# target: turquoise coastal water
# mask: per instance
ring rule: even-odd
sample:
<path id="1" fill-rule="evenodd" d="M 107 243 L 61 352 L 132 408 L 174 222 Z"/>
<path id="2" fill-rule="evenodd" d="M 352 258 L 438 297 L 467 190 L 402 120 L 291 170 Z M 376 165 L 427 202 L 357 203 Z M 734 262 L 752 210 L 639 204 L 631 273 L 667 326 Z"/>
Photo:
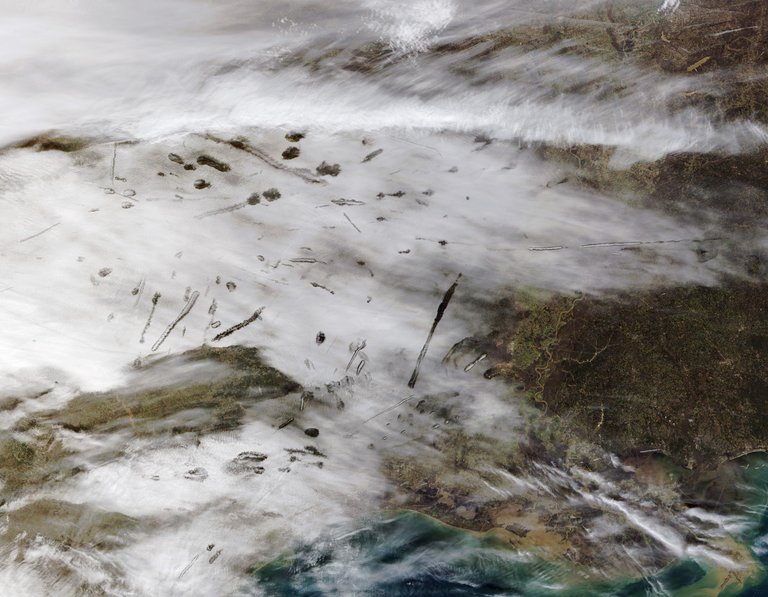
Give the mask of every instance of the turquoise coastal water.
<path id="1" fill-rule="evenodd" d="M 768 457 L 764 454 L 754 454 L 743 458 L 746 485 L 745 489 L 748 496 L 745 505 L 755 525 L 742 537 L 749 546 L 761 564 L 763 572 L 762 579 L 752 586 L 737 594 L 743 597 L 760 597 L 768 595 Z"/>
<path id="2" fill-rule="evenodd" d="M 427 516 L 412 512 L 401 512 L 389 517 L 373 518 L 356 530 L 327 535 L 323 540 L 312 544 L 301 544 L 274 561 L 254 569 L 254 584 L 244 590 L 243 594 L 264 594 L 275 597 L 283 596 L 312 597 L 326 595 L 421 596 L 479 596 L 504 595 L 530 597 L 569 597 L 584 596 L 641 597 L 659 595 L 682 597 L 708 595 L 755 597 L 768 595 L 768 517 L 766 507 L 768 495 L 768 456 L 755 453 L 739 460 L 745 484 L 739 486 L 739 503 L 723 503 L 720 507 L 746 520 L 745 529 L 735 540 L 748 546 L 759 562 L 759 570 L 742 584 L 723 583 L 729 574 L 693 560 L 679 560 L 650 576 L 606 582 L 580 581 L 574 571 L 525 553 L 508 549 L 496 538 L 449 527 Z"/>

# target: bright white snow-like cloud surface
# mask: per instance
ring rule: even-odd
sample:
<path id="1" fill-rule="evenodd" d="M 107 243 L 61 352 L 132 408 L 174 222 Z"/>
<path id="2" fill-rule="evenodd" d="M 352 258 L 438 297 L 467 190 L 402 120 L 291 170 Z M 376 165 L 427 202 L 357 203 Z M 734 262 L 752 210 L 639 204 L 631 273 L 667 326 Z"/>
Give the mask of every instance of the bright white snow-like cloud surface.
<path id="1" fill-rule="evenodd" d="M 317 327 L 338 336 L 344 347 L 358 336 L 382 334 L 376 345 L 406 346 L 405 337 L 387 331 L 413 329 L 418 341 L 439 297 L 460 272 L 467 297 L 491 288 L 537 285 L 554 289 L 592 291 L 667 281 L 713 283 L 721 271 L 717 260 L 698 264 L 695 249 L 710 233 L 700 227 L 557 184 L 557 169 L 543 166 L 530 153 L 504 143 L 485 146 L 466 136 L 312 135 L 298 143 L 302 155 L 291 161 L 279 160 L 280 152 L 289 146 L 282 131 L 257 131 L 249 139 L 254 148 L 275 159 L 281 170 L 249 153 L 195 134 L 154 143 L 102 144 L 76 153 L 7 151 L 0 162 L 5 188 L 1 196 L 7 223 L 1 234 L 6 271 L 3 280 L 4 356 L 9 370 L 46 365 L 80 371 L 77 383 L 88 389 L 111 386 L 116 369 L 150 351 L 165 323 L 176 317 L 192 291 L 200 296 L 181 327 L 162 344 L 160 352 L 177 351 L 212 340 L 208 307 L 217 301 L 217 317 L 225 328 L 246 318 L 258 307 L 266 307 L 261 321 L 240 333 L 238 339 L 285 337 L 286 346 L 270 342 L 266 349 L 285 371 L 296 374 L 304 369 L 300 346 L 313 343 Z M 155 293 L 162 294 L 144 343 L 139 343 Z M 228 173 L 195 162 L 205 154 L 230 165 Z M 322 161 L 341 166 L 339 176 L 314 174 Z M 167 159 L 170 152 L 197 166 L 192 172 Z M 622 250 L 638 242 L 648 243 L 643 251 Z M 281 195 L 274 201 L 263 195 L 272 187 Z M 254 192 L 262 195 L 257 205 L 247 203 Z M 382 151 L 367 163 L 364 156 Z"/>
<path id="2" fill-rule="evenodd" d="M 135 433 L 125 425 L 103 434 L 56 428 L 55 435 L 81 468 L 71 477 L 30 489 L 2 506 L 8 514 L 48 498 L 85 507 L 84 530 L 95 512 L 117 512 L 141 522 L 118 547 L 86 549 L 29 533 L 0 546 L 0 584 L 18 595 L 89 593 L 115 595 L 217 595 L 237 592 L 250 566 L 268 561 L 299 539 L 309 542 L 378 509 L 393 492 L 381 465 L 391 455 L 434 456 L 433 442 L 446 427 L 516 441 L 524 407 L 509 386 L 483 377 L 484 364 L 463 370 L 475 354 L 463 355 L 458 367 L 440 364 L 448 349 L 467 336 L 488 332 L 483 309 L 520 288 L 591 293 L 685 283 L 714 284 L 732 271 L 726 257 L 739 243 L 704 210 L 687 220 L 566 184 L 563 167 L 540 161 L 531 143 L 596 143 L 617 147 L 612 165 L 659 158 L 674 151 L 744 152 L 765 139 L 765 130 L 749 122 L 716 122 L 698 110 L 669 111 L 667 99 L 704 88 L 708 79 L 654 75 L 621 61 L 604 62 L 564 55 L 559 46 L 531 52 L 510 47 L 493 60 L 462 70 L 467 54 L 432 49 L 519 24 L 594 7 L 600 2 L 460 0 L 302 2 L 68 0 L 0 3 L 0 113 L 1 278 L 0 283 L 0 431 L 20 437 L 35 416 L 86 392 L 211 382 L 224 374 L 220 366 L 184 361 L 177 354 L 203 345 L 259 347 L 264 360 L 316 395 L 305 409 L 301 391 L 251 405 L 238 429 L 206 434 Z M 685 537 L 712 538 L 742 527 L 739 519 L 671 519 L 634 495 L 594 473 L 562 470 L 545 463 L 532 478 L 491 470 L 495 483 L 475 488 L 480 500 L 522 494 L 548 499 L 568 490 L 569 499 L 615 512 L 616 520 L 595 525 L 591 539 L 600 542 L 624 524 L 642 529 L 677 557 L 689 555 L 737 568 L 737 563 Z M 84 148 L 72 153 L 7 146 L 53 130 L 56 134 L 91 138 Z M 443 294 L 461 274 L 459 285 L 429 348 L 415 389 L 406 386 Z M 262 475 L 233 475 L 227 464 L 250 450 L 264 456 Z M 410 407 L 421 399 L 437 396 L 439 404 L 461 413 L 457 423 Z M 345 68 L 358 52 L 385 49 L 386 60 L 370 71 Z M 197 415 L 191 411 L 166 422 L 186 424 Z M 300 142 L 285 140 L 291 130 L 307 134 Z M 205 155 L 229 167 L 212 168 Z M 163 359 L 164 367 L 137 368 Z M 298 157 L 281 159 L 290 146 Z M 223 141 L 243 136 L 239 147 Z"/>
<path id="3" fill-rule="evenodd" d="M 446 392 L 466 410 L 463 429 L 506 434 L 516 426 L 516 409 L 496 382 L 483 379 L 481 366 L 468 372 L 439 365 L 451 345 L 483 327 L 472 306 L 523 285 L 586 292 L 646 286 L 666 281 L 712 283 L 725 270 L 717 258 L 700 264 L 695 250 L 708 232 L 695 225 L 557 184 L 558 172 L 509 143 L 478 144 L 471 135 L 308 133 L 295 160 L 278 159 L 288 144 L 282 130 L 250 130 L 247 135 L 249 152 L 199 135 L 179 136 L 152 143 L 104 143 L 73 153 L 8 150 L 0 158 L 3 209 L 8 223 L 0 232 L 4 265 L 0 347 L 4 356 L 2 384 L 7 393 L 30 396 L 53 390 L 3 416 L 7 428 L 22 416 L 60 404 L 77 393 L 141 383 L 129 365 L 208 344 L 260 346 L 267 361 L 309 389 L 336 383 L 346 407 L 298 410 L 299 394 L 253 408 L 242 430 L 206 436 L 196 443 L 180 437 L 129 439 L 120 432 L 90 436 L 61 430 L 66 442 L 94 466 L 56 487 L 56 498 L 158 522 L 116 553 L 82 554 L 68 564 L 82 576 L 89 570 L 110 580 L 89 581 L 122 594 L 115 577 L 142 594 L 207 594 L 222 587 L 237 588 L 242 570 L 300 537 L 309 539 L 335 521 L 348 520 L 372 508 L 388 486 L 379 470 L 380 448 L 426 442 L 435 432 L 431 418 L 408 428 L 398 418 L 402 401 Z M 442 295 L 461 272 L 463 277 L 431 346 L 415 391 L 406 384 Z M 226 472 L 226 463 L 249 449 L 269 456 L 264 474 L 247 482 Z M 34 595 L 42 574 L 27 552 L 26 564 L 4 567 L 4 578 Z M 328 459 L 292 463 L 285 449 L 302 449 L 310 425 L 322 430 L 316 444 Z M 218 342 L 214 336 L 263 309 L 261 318 Z M 216 370 L 179 369 L 178 380 L 214 378 Z M 324 161 L 341 167 L 337 176 L 318 175 L 314 169 Z M 225 173 L 197 162 L 206 155 L 230 166 Z M 163 331 L 191 303 L 191 310 L 166 338 Z M 224 552 L 214 566 L 205 548 L 211 542 Z M 41 544 L 38 556 L 50 564 L 57 552 Z M 300 419 L 281 430 L 277 424 L 295 415 Z M 206 471 L 206 479 L 189 479 L 197 468 Z M 177 156 L 195 171 L 168 159 Z M 143 383 L 173 383 L 167 377 Z"/>
<path id="4" fill-rule="evenodd" d="M 335 131 L 389 128 L 485 132 L 498 137 L 562 143 L 598 143 L 620 146 L 639 158 L 655 159 L 669 152 L 689 150 L 735 152 L 752 147 L 766 140 L 766 130 L 750 122 L 723 123 L 698 109 L 670 111 L 671 100 L 684 94 L 703 93 L 710 83 L 688 77 L 649 73 L 621 60 L 604 61 L 562 52 L 569 40 L 537 50 L 512 45 L 489 60 L 474 60 L 489 44 L 472 45 L 468 51 L 434 51 L 442 44 L 461 44 L 470 39 L 534 22 L 557 24 L 564 14 L 586 26 L 603 27 L 579 12 L 601 6 L 600 2 L 461 0 L 382 1 L 319 3 L 314 1 L 280 2 L 145 0 L 134 2 L 72 0 L 65 2 L 3 3 L 1 68 L 2 78 L 0 144 L 46 129 L 127 138 L 150 138 L 184 132 L 257 126 L 316 126 Z M 373 61 L 373 68 L 349 68 L 350 61 Z"/>

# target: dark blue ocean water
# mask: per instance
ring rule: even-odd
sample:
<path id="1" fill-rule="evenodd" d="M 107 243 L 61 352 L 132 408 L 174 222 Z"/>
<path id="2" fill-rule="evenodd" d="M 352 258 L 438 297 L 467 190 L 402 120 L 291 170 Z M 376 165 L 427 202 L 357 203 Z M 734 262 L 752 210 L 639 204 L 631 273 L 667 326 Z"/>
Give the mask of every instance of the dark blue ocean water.
<path id="1" fill-rule="evenodd" d="M 600 583 L 580 581 L 556 565 L 527 554 L 508 549 L 496 539 L 447 526 L 427 516 L 411 512 L 401 512 L 388 517 L 373 518 L 357 530 L 335 536 L 330 535 L 322 541 L 298 545 L 292 552 L 254 570 L 254 585 L 245 591 L 276 597 L 319 597 L 325 595 L 365 595 L 387 597 L 521 596 L 526 597 L 644 597 L 648 596 L 695 597 L 699 595 L 719 595 L 723 597 L 766 597 L 768 592 L 768 516 L 765 512 L 768 493 L 768 458 L 764 455 L 752 455 L 742 459 L 746 487 L 743 492 L 744 501 L 736 507 L 750 518 L 748 528 L 737 539 L 750 547 L 764 569 L 738 588 L 733 585 L 718 589 L 723 576 L 707 575 L 707 564 L 689 560 L 678 561 L 651 576 Z"/>

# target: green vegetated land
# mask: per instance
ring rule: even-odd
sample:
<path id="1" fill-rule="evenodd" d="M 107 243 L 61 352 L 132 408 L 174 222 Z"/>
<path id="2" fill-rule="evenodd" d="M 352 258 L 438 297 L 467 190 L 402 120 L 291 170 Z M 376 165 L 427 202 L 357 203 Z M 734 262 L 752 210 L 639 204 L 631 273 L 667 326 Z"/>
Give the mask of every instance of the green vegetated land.
<path id="1" fill-rule="evenodd" d="M 563 295 L 521 291 L 490 309 L 491 334 L 472 342 L 473 353 L 486 352 L 492 365 L 484 375 L 506 379 L 538 409 L 522 408 L 523 426 L 500 435 L 498 429 L 469 433 L 449 423 L 455 418 L 447 405 L 438 415 L 446 423 L 427 454 L 387 454 L 382 470 L 397 489 L 391 500 L 394 507 L 407 507 L 467 530 L 490 532 L 511 547 L 543 554 L 546 559 L 577 567 L 583 577 L 598 569 L 603 579 L 633 577 L 638 563 L 615 558 L 611 551 L 617 545 L 636 550 L 642 566 L 655 571 L 676 561 L 673 555 L 651 535 L 630 525 L 600 499 L 584 503 L 583 496 L 599 489 L 589 481 L 589 474 L 603 475 L 629 495 L 642 496 L 645 504 L 653 504 L 654 515 L 671 525 L 692 505 L 728 512 L 745 502 L 744 464 L 740 454 L 768 449 L 768 297 L 766 284 L 732 280 L 715 287 L 679 286 L 630 292 L 609 296 Z M 542 466 L 572 479 L 569 484 L 554 486 L 552 495 L 519 487 L 507 495 L 484 491 L 483 487 L 506 486 L 512 478 L 550 483 Z M 750 570 L 742 576 L 717 581 L 739 587 L 757 570 L 748 549 L 729 539 L 718 543 L 718 549 Z M 596 542 L 587 529 L 603 525 L 617 529 L 614 534 Z M 410 408 L 427 413 L 435 409 L 426 398 Z M 631 468 L 619 470 L 611 460 L 610 453 L 619 455 Z"/>
<path id="2" fill-rule="evenodd" d="M 145 388 L 155 382 L 162 384 L 164 367 L 188 366 L 188 378 L 176 384 L 137 390 L 129 387 L 113 391 L 78 395 L 59 408 L 20 418 L 12 430 L 0 432 L 0 506 L 11 506 L 3 512 L 5 524 L 0 531 L 0 552 L 13 548 L 19 562 L 40 540 L 77 554 L 92 548 L 101 552 L 121 547 L 155 522 L 101 509 L 89 503 L 75 503 L 54 497 L 56 484 L 88 470 L 93 466 L 119 457 L 124 445 L 120 437 L 189 433 L 195 435 L 234 429 L 242 423 L 247 408 L 260 401 L 285 396 L 301 387 L 285 375 L 264 363 L 257 349 L 238 346 L 219 348 L 205 346 L 179 355 L 165 357 L 137 367 L 137 379 Z M 80 434 L 107 434 L 113 439 L 94 451 L 89 442 L 83 442 L 86 452 L 81 454 L 78 442 L 63 441 L 66 432 Z M 72 574 L 71 564 L 63 559 L 48 564 L 51 572 L 61 579 Z M 11 411 L 23 404 L 23 400 L 10 398 L 3 401 L 3 410 Z M 118 577 L 126 572 L 115 565 L 113 572 Z"/>
<path id="3" fill-rule="evenodd" d="M 764 284 L 733 281 L 717 287 L 685 286 L 649 290 L 607 298 L 555 296 L 547 299 L 524 297 L 516 301 L 507 327 L 493 339 L 502 361 L 488 372 L 521 381 L 534 400 L 552 414 L 556 414 L 570 426 L 609 449 L 625 455 L 647 450 L 660 450 L 688 467 L 709 467 L 746 452 L 768 448 L 768 295 Z"/>
<path id="4" fill-rule="evenodd" d="M 242 423 L 247 407 L 261 400 L 280 397 L 297 390 L 300 386 L 282 373 L 264 363 L 257 349 L 238 346 L 219 348 L 204 346 L 178 356 L 155 360 L 143 369 L 149 374 L 163 366 L 168 358 L 175 358 L 190 363 L 206 361 L 223 365 L 222 374 L 168 386 L 134 391 L 128 389 L 78 395 L 59 409 L 21 418 L 11 431 L 0 433 L 0 478 L 3 482 L 2 495 L 12 495 L 20 490 L 71 476 L 81 471 L 76 454 L 64 447 L 59 432 L 61 428 L 76 432 L 98 433 L 124 431 L 138 436 L 159 433 L 207 433 L 235 428 Z"/>
<path id="5" fill-rule="evenodd" d="M 759 126 L 768 126 L 768 78 L 764 75 L 768 60 L 768 4 L 759 0 L 748 0 L 735 4 L 709 0 L 682 0 L 677 11 L 660 13 L 653 8 L 659 3 L 609 2 L 584 21 L 590 22 L 591 37 L 580 30 L 586 25 L 569 25 L 567 21 L 555 28 L 559 39 L 565 41 L 563 53 L 602 46 L 601 59 L 635 66 L 642 72 L 660 77 L 674 75 L 689 83 L 684 90 L 662 98 L 647 98 L 648 104 L 677 115 L 692 108 L 707 116 L 715 126 L 727 123 L 749 122 Z M 641 204 L 690 215 L 703 206 L 718 211 L 730 223 L 750 225 L 755 217 L 768 215 L 768 146 L 755 144 L 737 155 L 691 151 L 671 153 L 658 160 L 622 166 L 613 162 L 617 149 L 611 146 L 577 145 L 570 146 L 542 145 L 537 148 L 544 158 L 561 162 L 568 174 L 567 181 L 591 190 L 623 195 Z M 596 99 L 608 101 L 622 96 L 622 83 L 610 85 L 596 77 L 593 85 Z M 539 39 L 552 39 L 552 25 L 541 25 Z M 562 93 L 590 91 L 589 87 L 572 90 L 565 88 Z M 590 50 L 589 55 L 598 58 L 598 53 Z"/>
<path id="6" fill-rule="evenodd" d="M 766 363 L 766 257 L 758 243 L 751 247 L 748 241 L 768 214 L 768 145 L 757 145 L 740 154 L 683 152 L 617 169 L 612 163 L 616 147 L 585 145 L 566 147 L 547 145 L 537 148 L 543 158 L 563 164 L 568 184 L 687 217 L 716 218 L 721 229 L 738 234 L 745 242 L 729 248 L 727 258 L 742 281 L 731 280 L 712 288 L 693 286 L 668 287 L 607 298 L 518 296 L 510 310 L 514 315 L 495 336 L 496 348 L 505 353 L 492 373 L 523 381 L 526 390 L 542 407 L 607 448 L 625 454 L 646 450 L 661 450 L 688 467 L 705 468 L 745 452 L 767 447 L 765 402 L 768 392 Z M 648 12 L 642 3 L 607 2 L 593 17 L 595 22 L 610 22 L 604 33 L 616 54 L 603 53 L 604 59 L 624 61 L 661 76 L 669 74 L 690 78 L 689 90 L 664 100 L 671 114 L 695 107 L 717 123 L 750 122 L 758 126 L 768 125 L 768 77 L 768 4 L 750 0 L 729 5 L 713 0 L 682 0 L 676 12 Z M 592 47 L 597 39 L 564 22 L 558 35 L 569 40 L 568 47 Z M 700 262 L 716 257 L 717 251 L 701 244 Z"/>
<path id="7" fill-rule="evenodd" d="M 63 427 L 78 431 L 103 430 L 127 419 L 136 429 L 152 429 L 152 422 L 161 422 L 168 417 L 185 410 L 200 408 L 210 409 L 212 416 L 208 425 L 211 430 L 230 428 L 239 423 L 245 411 L 243 405 L 249 401 L 279 396 L 297 390 L 299 386 L 279 371 L 263 363 L 257 349 L 239 346 L 222 348 L 204 346 L 181 356 L 189 361 L 208 360 L 228 366 L 231 370 L 231 374 L 213 381 L 201 380 L 188 384 L 135 393 L 105 393 L 81 395 L 70 401 L 65 409 L 53 416 Z M 183 427 L 174 431 L 184 431 Z"/>
<path id="8" fill-rule="evenodd" d="M 30 543 L 37 537 L 41 536 L 75 549 L 95 547 L 101 549 L 108 549 L 116 547 L 124 543 L 123 535 L 138 526 L 138 521 L 132 518 L 116 512 L 109 512 L 90 507 L 84 504 L 77 504 L 49 498 L 42 498 L 29 503 L 8 514 L 8 525 L 3 534 L 7 539 L 26 534 L 24 544 Z"/>

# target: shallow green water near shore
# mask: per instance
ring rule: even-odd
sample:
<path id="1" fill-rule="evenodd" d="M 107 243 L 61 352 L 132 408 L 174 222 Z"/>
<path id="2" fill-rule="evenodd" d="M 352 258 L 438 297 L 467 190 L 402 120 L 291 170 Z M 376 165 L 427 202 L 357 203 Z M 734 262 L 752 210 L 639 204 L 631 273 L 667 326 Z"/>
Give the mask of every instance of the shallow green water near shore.
<path id="1" fill-rule="evenodd" d="M 320 542 L 299 545 L 279 558 L 253 570 L 254 584 L 244 590 L 243 594 L 265 594 L 271 596 L 371 595 L 380 596 L 470 596 L 503 595 L 530 597 L 574 597 L 579 596 L 642 597 L 656 595 L 687 597 L 710 595 L 734 597 L 756 597 L 768 594 L 768 455 L 754 454 L 740 459 L 746 485 L 738 488 L 744 499 L 739 504 L 721 504 L 745 519 L 744 531 L 733 539 L 748 546 L 760 564 L 750 576 L 742 574 L 740 583 L 725 570 L 701 561 L 681 559 L 654 574 L 628 579 L 594 580 L 594 572 L 548 562 L 533 554 L 508 549 L 499 538 L 491 534 L 480 534 L 447 526 L 427 516 L 409 511 L 369 519 L 354 531 L 332 531 Z"/>

